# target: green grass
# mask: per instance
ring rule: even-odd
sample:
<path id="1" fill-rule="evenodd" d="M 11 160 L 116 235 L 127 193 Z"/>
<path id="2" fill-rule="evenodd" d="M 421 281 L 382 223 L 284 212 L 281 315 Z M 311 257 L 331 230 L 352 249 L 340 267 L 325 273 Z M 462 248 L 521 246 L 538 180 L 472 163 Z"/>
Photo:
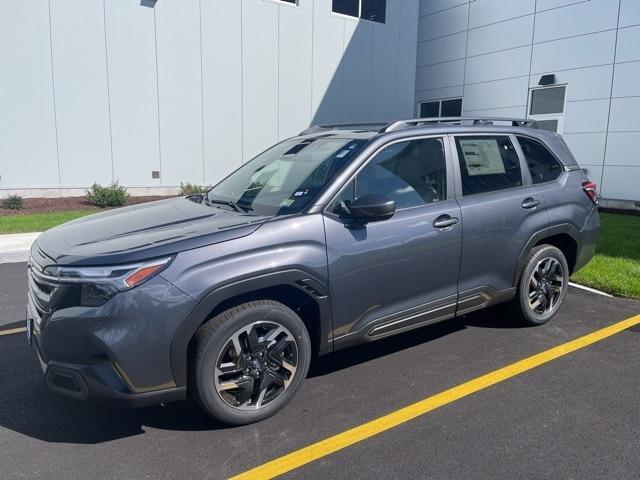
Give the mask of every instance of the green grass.
<path id="1" fill-rule="evenodd" d="M 573 276 L 572 280 L 578 283 L 604 291 L 617 296 L 640 299 L 640 216 L 601 213 L 602 229 L 595 255 L 591 262 Z"/>
<path id="2" fill-rule="evenodd" d="M 0 234 L 35 232 L 43 231 L 66 222 L 97 212 L 97 209 L 86 209 L 84 210 L 78 210 L 51 212 L 32 214 L 24 214 L 5 216 L 0 216 Z"/>

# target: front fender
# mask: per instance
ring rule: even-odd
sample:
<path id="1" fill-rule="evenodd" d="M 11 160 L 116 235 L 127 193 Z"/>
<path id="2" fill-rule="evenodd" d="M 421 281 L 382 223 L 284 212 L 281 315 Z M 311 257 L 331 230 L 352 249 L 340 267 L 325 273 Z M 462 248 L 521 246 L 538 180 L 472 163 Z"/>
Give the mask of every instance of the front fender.
<path id="1" fill-rule="evenodd" d="M 251 235 L 205 247 L 180 253 L 161 275 L 196 301 L 197 305 L 184 322 L 172 343 L 171 350 L 172 367 L 177 385 L 185 385 L 186 378 L 187 349 L 191 339 L 201 324 L 208 319 L 215 308 L 227 299 L 267 288 L 285 285 L 300 290 L 317 304 L 321 315 L 320 335 L 320 350 L 330 348 L 331 317 L 327 286 L 328 278 L 324 225 L 320 213 L 275 219 L 263 225 Z M 314 286 L 300 284 L 307 279 Z"/>

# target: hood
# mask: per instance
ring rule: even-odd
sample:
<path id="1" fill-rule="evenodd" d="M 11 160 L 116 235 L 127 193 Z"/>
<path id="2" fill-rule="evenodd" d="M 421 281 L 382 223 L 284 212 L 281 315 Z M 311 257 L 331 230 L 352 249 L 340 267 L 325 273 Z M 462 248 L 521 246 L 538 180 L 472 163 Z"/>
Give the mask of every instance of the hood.
<path id="1" fill-rule="evenodd" d="M 269 218 L 239 213 L 192 202 L 184 198 L 174 198 L 112 210 L 87 216 L 48 230 L 40 235 L 32 248 L 32 257 L 42 266 L 53 263 L 64 265 L 101 265 L 129 263 L 164 256 L 191 249 L 249 235 Z"/>

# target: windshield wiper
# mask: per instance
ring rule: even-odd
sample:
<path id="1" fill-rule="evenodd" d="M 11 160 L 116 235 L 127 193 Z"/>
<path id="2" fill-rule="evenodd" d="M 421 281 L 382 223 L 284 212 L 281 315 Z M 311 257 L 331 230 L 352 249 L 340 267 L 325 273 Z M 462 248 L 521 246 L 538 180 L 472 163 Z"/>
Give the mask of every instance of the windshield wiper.
<path id="1" fill-rule="evenodd" d="M 222 205 L 227 206 L 233 209 L 237 212 L 241 213 L 245 213 L 254 209 L 250 207 L 245 205 L 240 205 L 239 203 L 235 202 L 217 199 L 211 199 L 207 196 L 205 196 L 205 200 L 207 204 L 211 206 L 216 205 Z"/>

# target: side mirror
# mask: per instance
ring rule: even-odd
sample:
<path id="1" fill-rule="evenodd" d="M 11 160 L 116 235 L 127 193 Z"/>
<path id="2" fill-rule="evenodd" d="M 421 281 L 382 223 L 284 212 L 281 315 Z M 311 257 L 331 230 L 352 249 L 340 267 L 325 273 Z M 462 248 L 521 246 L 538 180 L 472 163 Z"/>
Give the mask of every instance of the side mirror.
<path id="1" fill-rule="evenodd" d="M 195 203 L 202 203 L 204 199 L 204 194 L 194 194 L 186 196 L 186 200 L 187 199 Z"/>
<path id="2" fill-rule="evenodd" d="M 373 194 L 366 194 L 357 198 L 349 205 L 349 209 L 352 218 L 358 222 L 363 224 L 371 222 L 387 220 L 393 216 L 396 208 L 395 201 L 383 195 Z"/>

